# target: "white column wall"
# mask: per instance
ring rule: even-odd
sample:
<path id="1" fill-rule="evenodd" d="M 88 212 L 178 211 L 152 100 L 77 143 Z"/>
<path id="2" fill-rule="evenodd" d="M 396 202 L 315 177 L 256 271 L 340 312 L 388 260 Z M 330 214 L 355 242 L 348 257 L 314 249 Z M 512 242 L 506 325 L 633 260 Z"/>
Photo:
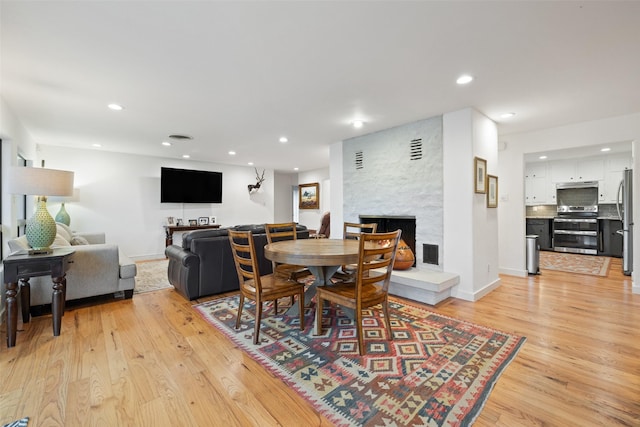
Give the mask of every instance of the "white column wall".
<path id="1" fill-rule="evenodd" d="M 460 275 L 460 284 L 453 289 L 452 296 L 471 301 L 477 300 L 500 284 L 498 273 L 498 209 L 486 208 L 486 194 L 475 194 L 474 189 L 474 156 L 487 160 L 487 173 L 498 176 L 497 151 L 497 131 L 495 123 L 475 110 L 470 108 L 443 115 L 444 213 L 444 270 Z"/>

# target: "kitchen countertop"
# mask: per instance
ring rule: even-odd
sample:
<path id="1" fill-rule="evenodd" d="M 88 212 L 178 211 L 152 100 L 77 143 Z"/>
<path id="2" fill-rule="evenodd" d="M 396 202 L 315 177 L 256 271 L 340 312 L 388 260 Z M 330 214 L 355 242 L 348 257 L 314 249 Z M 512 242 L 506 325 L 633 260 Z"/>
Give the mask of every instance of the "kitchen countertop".
<path id="1" fill-rule="evenodd" d="M 526 216 L 526 219 L 552 219 L 556 218 L 556 216 Z M 598 216 L 597 219 L 604 220 L 621 220 L 621 218 L 617 216 Z"/>

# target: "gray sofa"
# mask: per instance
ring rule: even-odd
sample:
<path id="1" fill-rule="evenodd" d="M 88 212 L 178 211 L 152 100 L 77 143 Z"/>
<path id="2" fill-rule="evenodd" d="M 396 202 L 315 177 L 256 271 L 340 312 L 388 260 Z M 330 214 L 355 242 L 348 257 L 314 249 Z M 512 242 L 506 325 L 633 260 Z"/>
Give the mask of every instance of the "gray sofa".
<path id="1" fill-rule="evenodd" d="M 182 246 L 170 245 L 165 250 L 165 254 L 169 260 L 168 269 L 168 279 L 177 292 L 190 301 L 205 296 L 238 290 L 239 286 L 238 278 L 228 238 L 228 229 L 243 230 L 252 230 L 259 266 L 260 274 L 270 274 L 272 270 L 272 263 L 264 257 L 264 247 L 267 243 L 267 239 L 264 224 L 254 224 L 250 225 L 242 225 L 221 229 L 215 229 L 197 230 L 186 233 L 183 237 Z M 309 238 L 309 230 L 305 226 L 297 225 L 297 238 Z"/>
<path id="2" fill-rule="evenodd" d="M 135 277 L 137 272 L 135 263 L 125 255 L 120 252 L 117 245 L 105 243 L 105 233 L 76 233 L 63 224 L 58 224 L 58 233 L 56 240 L 52 246 L 73 246 L 75 252 L 72 259 L 73 263 L 67 273 L 67 280 L 66 301 L 111 294 L 124 294 L 124 298 L 131 298 L 135 287 Z M 50 277 L 41 276 L 30 278 L 31 300 L 30 307 L 52 304 L 52 285 Z M 29 249 L 25 236 L 8 241 L 9 248 L 12 253 L 21 250 Z"/>

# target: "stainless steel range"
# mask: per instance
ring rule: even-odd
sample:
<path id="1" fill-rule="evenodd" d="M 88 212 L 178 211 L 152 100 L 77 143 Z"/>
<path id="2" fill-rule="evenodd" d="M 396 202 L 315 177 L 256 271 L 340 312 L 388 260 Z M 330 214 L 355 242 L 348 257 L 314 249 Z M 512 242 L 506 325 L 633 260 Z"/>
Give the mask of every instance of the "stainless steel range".
<path id="1" fill-rule="evenodd" d="M 553 241 L 555 251 L 597 255 L 598 249 L 598 182 L 572 182 L 568 183 L 557 184 L 556 195 L 558 216 L 554 218 Z"/>

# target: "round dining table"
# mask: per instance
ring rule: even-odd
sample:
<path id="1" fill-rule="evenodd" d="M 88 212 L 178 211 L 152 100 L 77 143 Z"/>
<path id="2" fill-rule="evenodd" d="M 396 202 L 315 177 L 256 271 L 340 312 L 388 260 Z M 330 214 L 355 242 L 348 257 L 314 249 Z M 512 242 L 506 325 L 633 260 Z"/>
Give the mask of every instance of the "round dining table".
<path id="1" fill-rule="evenodd" d="M 359 241 L 351 239 L 347 240 L 335 239 L 298 239 L 274 242 L 264 246 L 265 257 L 271 261 L 307 267 L 315 277 L 314 281 L 305 292 L 305 307 L 315 295 L 317 286 L 332 285 L 331 278 L 342 265 L 358 263 L 359 253 Z M 298 301 L 287 311 L 288 315 L 294 316 L 298 315 Z"/>

